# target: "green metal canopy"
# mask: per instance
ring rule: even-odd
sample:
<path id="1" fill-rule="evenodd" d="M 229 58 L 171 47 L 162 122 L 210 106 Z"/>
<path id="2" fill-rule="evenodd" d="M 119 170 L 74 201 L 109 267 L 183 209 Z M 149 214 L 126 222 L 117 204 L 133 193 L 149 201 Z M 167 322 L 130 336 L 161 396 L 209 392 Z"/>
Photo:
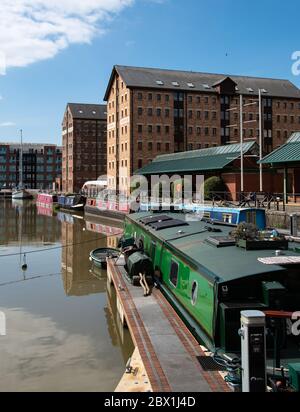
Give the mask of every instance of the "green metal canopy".
<path id="1" fill-rule="evenodd" d="M 260 163 L 265 164 L 282 164 L 293 163 L 297 162 L 300 163 L 300 132 L 295 132 L 297 133 L 293 133 L 287 143 L 277 149 L 265 157 Z"/>
<path id="2" fill-rule="evenodd" d="M 199 150 L 191 151 L 159 156 L 150 164 L 137 171 L 136 173 L 141 175 L 162 174 L 205 171 L 221 170 L 241 156 L 241 144 L 234 144 L 225 146 L 215 147 Z M 248 142 L 243 144 L 243 153 L 246 154 L 252 149 L 257 146 L 256 142 Z"/>

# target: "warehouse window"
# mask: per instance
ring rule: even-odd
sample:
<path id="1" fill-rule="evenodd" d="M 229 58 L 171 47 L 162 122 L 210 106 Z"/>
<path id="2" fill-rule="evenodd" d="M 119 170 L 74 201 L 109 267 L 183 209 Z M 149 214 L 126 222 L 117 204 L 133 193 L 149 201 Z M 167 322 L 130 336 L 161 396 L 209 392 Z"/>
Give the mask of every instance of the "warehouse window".
<path id="1" fill-rule="evenodd" d="M 179 267 L 177 262 L 171 261 L 170 277 L 170 281 L 172 285 L 176 288 L 178 283 L 178 275 Z"/>

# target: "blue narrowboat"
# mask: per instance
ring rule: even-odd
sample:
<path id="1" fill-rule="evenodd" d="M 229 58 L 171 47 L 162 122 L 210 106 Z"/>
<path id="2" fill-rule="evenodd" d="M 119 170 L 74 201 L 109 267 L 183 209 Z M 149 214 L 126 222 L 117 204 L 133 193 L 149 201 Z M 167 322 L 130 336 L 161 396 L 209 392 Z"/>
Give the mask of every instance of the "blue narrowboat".
<path id="1" fill-rule="evenodd" d="M 60 195 L 62 196 L 58 196 L 58 204 L 60 208 L 60 209 L 68 211 L 83 211 L 86 202 L 86 198 L 84 196 L 80 195 Z"/>
<path id="2" fill-rule="evenodd" d="M 175 211 L 187 213 L 193 213 L 194 215 L 199 217 L 199 220 L 206 220 L 216 224 L 224 224 L 234 226 L 236 226 L 243 222 L 248 223 L 252 223 L 256 225 L 259 230 L 264 230 L 266 227 L 266 214 L 264 209 L 252 208 L 239 208 L 219 207 L 199 205 L 176 205 Z M 151 210 L 150 206 L 145 204 L 140 204 L 140 212 L 146 212 Z M 162 203 L 159 207 L 158 203 L 153 209 L 158 211 L 165 207 Z"/>

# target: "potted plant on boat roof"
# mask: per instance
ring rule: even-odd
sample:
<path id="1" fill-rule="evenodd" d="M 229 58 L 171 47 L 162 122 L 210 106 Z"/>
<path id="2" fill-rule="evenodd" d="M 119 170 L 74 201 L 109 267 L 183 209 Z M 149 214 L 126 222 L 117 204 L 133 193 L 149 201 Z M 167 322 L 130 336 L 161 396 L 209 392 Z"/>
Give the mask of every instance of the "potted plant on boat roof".
<path id="1" fill-rule="evenodd" d="M 273 249 L 288 250 L 288 242 L 285 238 L 278 235 L 275 237 L 275 233 L 267 239 L 264 237 L 262 238 L 261 234 L 258 229 L 254 224 L 248 223 L 241 223 L 231 232 L 231 236 L 235 239 L 237 247 L 245 248 L 247 250 Z"/>
<path id="2" fill-rule="evenodd" d="M 242 222 L 231 232 L 231 236 L 235 239 L 237 246 L 245 248 L 247 248 L 247 244 L 249 244 L 249 242 L 255 242 L 256 239 L 258 239 L 258 235 L 259 233 L 258 229 L 254 224 L 250 223 Z"/>

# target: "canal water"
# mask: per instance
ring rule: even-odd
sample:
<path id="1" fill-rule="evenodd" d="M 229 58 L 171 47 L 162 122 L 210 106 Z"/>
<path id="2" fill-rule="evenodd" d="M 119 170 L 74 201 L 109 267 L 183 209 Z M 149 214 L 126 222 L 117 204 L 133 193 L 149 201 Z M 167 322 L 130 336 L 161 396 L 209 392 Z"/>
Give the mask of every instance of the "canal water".
<path id="1" fill-rule="evenodd" d="M 123 227 L 106 222 L 87 220 L 82 217 L 61 213 L 54 215 L 48 209 L 39 209 L 31 202 L 0 200 L 0 314 L 6 318 L 6 336 L 0 336 L 0 391 L 114 391 L 123 373 L 127 362 L 133 351 L 133 345 L 128 332 L 122 328 L 117 315 L 115 293 L 107 284 L 106 272 L 93 268 L 89 258 L 90 250 L 104 246 L 116 246 Z M 22 269 L 23 264 L 27 264 L 27 270 Z"/>

